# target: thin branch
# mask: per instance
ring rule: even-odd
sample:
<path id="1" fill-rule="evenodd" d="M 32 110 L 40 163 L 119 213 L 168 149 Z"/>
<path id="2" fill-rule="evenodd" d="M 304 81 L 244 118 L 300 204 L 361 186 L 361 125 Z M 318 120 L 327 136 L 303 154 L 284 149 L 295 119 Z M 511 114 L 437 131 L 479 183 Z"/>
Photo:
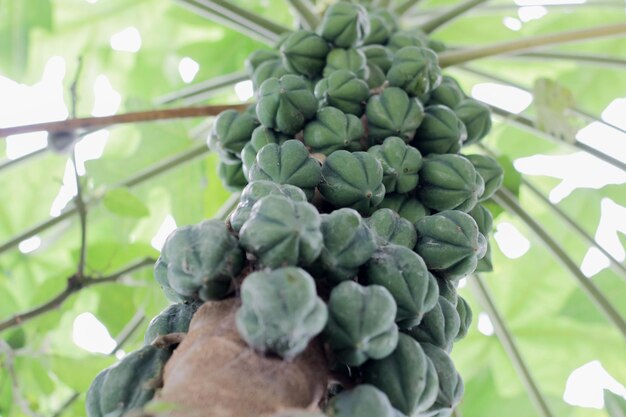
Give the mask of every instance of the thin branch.
<path id="1" fill-rule="evenodd" d="M 562 8 L 567 9 L 575 9 L 591 7 L 596 8 L 615 8 L 624 9 L 624 3 L 617 1 L 593 1 L 595 2 L 573 3 L 558 3 L 542 4 L 541 7 L 548 9 L 558 9 Z M 509 4 L 495 4 L 485 5 L 480 8 L 471 11 L 477 14 L 485 14 L 497 12 L 517 12 L 522 6 L 513 3 Z M 411 13 L 410 17 L 421 17 L 437 15 L 441 14 L 446 8 L 445 6 L 440 6 L 418 11 L 420 13 Z"/>
<path id="2" fill-rule="evenodd" d="M 234 30 L 252 39 L 271 45 L 275 42 L 264 32 L 259 33 L 255 28 L 243 25 L 222 14 L 207 8 L 194 0 L 175 0 L 179 5 L 191 12 L 199 16 L 214 22 L 216 22 Z"/>
<path id="3" fill-rule="evenodd" d="M 236 72 L 207 80 L 198 83 L 178 91 L 160 97 L 156 99 L 155 104 L 159 105 L 169 104 L 181 99 L 185 105 L 195 104 L 211 97 L 218 91 L 224 88 L 249 79 L 249 76 L 244 72 Z"/>
<path id="4" fill-rule="evenodd" d="M 396 15 L 401 16 L 408 12 L 410 10 L 415 6 L 422 0 L 406 0 L 405 2 L 396 7 L 394 11 Z"/>
<path id="5" fill-rule="evenodd" d="M 239 104 L 235 105 L 216 105 L 196 107 L 188 107 L 169 109 L 161 109 L 146 111 L 125 113 L 111 116 L 79 118 L 53 122 L 49 122 L 27 125 L 4 128 L 0 128 L 0 137 L 5 137 L 11 135 L 40 131 L 57 132 L 64 132 L 92 128 L 102 128 L 110 125 L 142 122 L 183 118 L 190 118 L 212 116 L 217 115 L 223 111 L 229 109 L 244 110 L 248 106 L 244 104 Z"/>
<path id="6" fill-rule="evenodd" d="M 111 188 L 122 187 L 132 187 L 180 165 L 195 159 L 208 153 L 209 150 L 206 144 L 201 144 L 163 161 L 117 184 L 112 185 Z M 0 254 L 14 247 L 24 240 L 48 229 L 71 217 L 77 213 L 77 208 L 75 206 L 65 209 L 59 216 L 48 219 L 10 239 L 0 245 Z M 98 202 L 102 197 L 100 194 L 85 202 L 87 207 Z"/>
<path id="7" fill-rule="evenodd" d="M 41 415 L 32 410 L 27 400 L 24 398 L 14 366 L 15 355 L 13 350 L 9 344 L 2 339 L 0 339 L 0 353 L 3 353 L 5 358 L 4 365 L 9 375 L 11 382 L 12 390 L 12 395 L 14 403 L 17 404 L 23 414 L 29 417 L 41 417 Z"/>
<path id="8" fill-rule="evenodd" d="M 147 258 L 133 263 L 121 270 L 108 276 L 100 277 L 79 277 L 75 274 L 67 279 L 67 285 L 65 289 L 47 302 L 35 308 L 16 315 L 4 321 L 0 322 L 0 332 L 13 327 L 19 326 L 30 320 L 43 314 L 58 308 L 72 295 L 87 287 L 100 284 L 115 282 L 124 276 L 137 270 L 154 264 L 156 260 Z"/>
<path id="9" fill-rule="evenodd" d="M 589 244 L 597 249 L 609 259 L 611 268 L 624 280 L 626 281 L 626 268 L 612 255 L 590 235 L 573 219 L 564 212 L 561 208 L 554 204 L 538 189 L 528 181 L 522 178 L 522 184 L 526 187 L 545 204 L 553 210 L 561 220 L 568 224 L 568 226 L 574 230 Z"/>
<path id="10" fill-rule="evenodd" d="M 514 56 L 506 57 L 509 58 L 536 59 L 544 61 L 547 60 L 568 60 L 583 64 L 608 67 L 611 68 L 623 70 L 626 68 L 626 59 L 615 57 L 609 55 L 572 53 L 553 51 L 551 52 L 532 52 L 522 53 Z"/>
<path id="11" fill-rule="evenodd" d="M 473 9 L 487 1 L 488 0 L 466 0 L 466 1 L 451 7 L 440 15 L 435 16 L 421 25 L 420 29 L 427 33 L 431 33 L 440 28 L 450 23 L 455 19 L 468 11 Z"/>
<path id="12" fill-rule="evenodd" d="M 113 350 L 108 354 L 112 356 L 116 354 L 129 340 L 140 327 L 146 317 L 143 309 L 138 310 L 129 322 L 122 330 L 115 340 L 116 344 Z"/>
<path id="13" fill-rule="evenodd" d="M 520 206 L 515 197 L 505 188 L 501 188 L 493 197 L 494 201 L 502 206 L 513 214 L 518 216 L 563 265 L 569 270 L 571 274 L 576 280 L 583 291 L 607 318 L 611 323 L 615 325 L 622 337 L 626 340 L 626 321 L 614 307 L 611 303 L 599 290 L 592 281 L 583 274 L 575 263 L 562 248 L 542 226 Z"/>
<path id="14" fill-rule="evenodd" d="M 195 0 L 199 3 L 204 5 L 208 8 L 212 9 L 244 24 L 252 27 L 256 27 L 267 32 L 277 41 L 282 33 L 290 32 L 290 28 L 286 27 L 249 10 L 238 6 L 231 1 L 227 0 Z"/>
<path id="15" fill-rule="evenodd" d="M 512 364 L 526 389 L 531 400 L 539 413 L 543 417 L 553 417 L 555 414 L 551 411 L 545 398 L 538 386 L 523 358 L 511 334 L 506 325 L 503 317 L 498 310 L 484 280 L 476 274 L 468 283 L 473 293 L 476 297 L 481 307 L 488 315 L 493 325 L 494 331 L 500 341 Z"/>
<path id="16" fill-rule="evenodd" d="M 532 94 L 532 91 L 519 84 L 495 74 L 472 67 L 464 65 L 456 67 L 456 68 L 475 75 L 503 84 L 514 87 Z M 576 115 L 585 119 L 591 122 L 597 122 L 608 126 L 625 134 L 626 134 L 626 130 L 610 122 L 601 119 L 577 107 L 572 107 L 568 109 Z"/>
<path id="17" fill-rule="evenodd" d="M 240 200 L 241 192 L 231 194 L 229 197 L 217 211 L 214 217 L 221 220 L 226 220 L 228 217 L 238 204 Z"/>
<path id="18" fill-rule="evenodd" d="M 521 183 L 526 187 L 547 206 L 554 211 L 557 217 L 578 233 L 581 238 L 604 254 L 610 260 L 610 265 L 616 274 L 626 281 L 626 267 L 611 254 L 580 226 L 579 223 L 562 210 L 559 206 L 553 203 L 536 187 L 530 182 L 522 176 L 521 179 Z M 484 152 L 493 157 L 496 158 L 495 152 L 480 143 L 478 145 Z"/>
<path id="19" fill-rule="evenodd" d="M 305 29 L 311 30 L 315 30 L 320 23 L 320 19 L 314 7 L 309 0 L 286 0 L 291 5 L 302 22 Z"/>
<path id="20" fill-rule="evenodd" d="M 568 145 L 585 152 L 621 170 L 626 171 L 626 163 L 623 162 L 588 145 L 577 140 L 570 142 L 564 141 L 552 135 L 545 131 L 538 128 L 533 120 L 521 115 L 512 113 L 497 107 L 489 105 L 493 113 L 501 117 L 505 122 L 514 124 L 530 131 L 556 143 Z"/>
<path id="21" fill-rule="evenodd" d="M 289 31 L 289 29 L 252 12 L 250 12 L 227 1 L 221 0 L 176 0 L 183 6 L 202 16 L 218 22 L 235 30 L 261 41 L 271 45 L 275 44 L 279 40 L 279 35 Z"/>
<path id="22" fill-rule="evenodd" d="M 87 247 L 87 210 L 83 194 L 81 180 L 78 172 L 76 160 L 76 148 L 74 147 L 72 155 L 72 164 L 74 171 L 76 186 L 76 195 L 73 201 L 78 212 L 80 228 L 80 247 L 78 264 L 77 269 L 77 277 L 83 277 L 86 263 Z"/>
<path id="23" fill-rule="evenodd" d="M 72 118 L 77 118 L 78 95 L 77 88 L 78 90 L 78 85 L 83 66 L 83 59 L 80 55 L 77 60 L 77 67 L 75 75 L 69 89 L 70 91 L 70 97 L 71 109 L 70 114 Z"/>
<path id="24" fill-rule="evenodd" d="M 47 152 L 47 148 L 42 148 L 35 151 L 15 159 L 7 159 L 1 162 L 0 163 L 0 172 L 4 170 L 18 165 L 29 160 L 34 157 L 41 155 Z"/>
<path id="25" fill-rule="evenodd" d="M 440 66 L 445 67 L 459 64 L 482 58 L 498 55 L 519 53 L 545 46 L 552 45 L 557 45 L 571 42 L 587 40 L 618 35 L 626 33 L 626 23 L 617 23 L 619 24 L 604 25 L 591 28 L 569 31 L 546 35 L 524 38 L 471 49 L 457 50 L 445 52 L 439 55 Z"/>
<path id="26" fill-rule="evenodd" d="M 77 392 L 73 392 L 75 393 L 67 399 L 62 405 L 53 415 L 53 417 L 61 417 L 69 408 L 80 396 L 81 395 Z"/>

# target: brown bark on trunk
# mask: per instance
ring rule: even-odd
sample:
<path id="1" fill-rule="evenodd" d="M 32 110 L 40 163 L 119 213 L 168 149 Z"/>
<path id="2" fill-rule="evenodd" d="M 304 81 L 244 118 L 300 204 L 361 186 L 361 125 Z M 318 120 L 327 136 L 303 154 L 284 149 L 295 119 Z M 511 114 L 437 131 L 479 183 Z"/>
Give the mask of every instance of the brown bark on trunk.
<path id="1" fill-rule="evenodd" d="M 325 392 L 328 383 L 327 366 L 322 348 L 316 341 L 312 342 L 306 351 L 289 363 L 280 358 L 265 356 L 254 351 L 240 338 L 235 326 L 235 314 L 239 305 L 239 299 L 230 299 L 225 301 L 205 303 L 195 314 L 190 325 L 189 332 L 166 365 L 163 379 L 164 385 L 157 399 L 175 405 L 176 409 L 171 416 L 182 417 L 253 417 L 268 415 L 290 408 L 315 410 Z"/>

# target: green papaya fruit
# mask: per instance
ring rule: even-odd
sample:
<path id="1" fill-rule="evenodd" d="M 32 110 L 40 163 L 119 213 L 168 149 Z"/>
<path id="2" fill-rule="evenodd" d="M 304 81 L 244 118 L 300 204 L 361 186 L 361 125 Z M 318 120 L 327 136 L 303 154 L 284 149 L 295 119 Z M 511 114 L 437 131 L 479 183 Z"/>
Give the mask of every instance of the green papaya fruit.
<path id="1" fill-rule="evenodd" d="M 368 133 L 371 141 L 379 143 L 388 137 L 393 136 L 401 137 L 406 142 L 412 140 L 418 127 L 422 121 L 424 115 L 424 111 L 422 105 L 416 98 L 412 98 L 402 89 L 395 87 L 389 87 L 379 94 L 372 95 L 369 99 L 366 106 L 366 114 L 368 126 Z"/>
<path id="2" fill-rule="evenodd" d="M 484 206 L 478 203 L 469 213 L 472 218 L 476 221 L 479 231 L 485 238 L 487 242 L 487 246 L 485 254 L 478 262 L 475 272 L 489 272 L 493 271 L 493 267 L 491 257 L 491 244 L 489 240 L 489 236 L 492 230 L 493 224 L 493 218 L 491 212 Z"/>
<path id="3" fill-rule="evenodd" d="M 370 29 L 369 33 L 363 41 L 363 45 L 380 44 L 386 44 L 391 36 L 391 30 L 386 21 L 382 16 L 375 14 L 369 12 Z"/>
<path id="4" fill-rule="evenodd" d="M 458 82 L 453 78 L 443 74 L 441 82 L 438 86 L 431 91 L 428 103 L 428 105 L 443 105 L 451 109 L 453 109 L 462 101 L 466 98 Z"/>
<path id="5" fill-rule="evenodd" d="M 383 173 L 381 164 L 372 156 L 365 152 L 350 152 L 343 150 L 339 150 L 330 154 L 326 159 L 322 167 L 322 178 L 319 189 L 324 198 L 332 204 L 338 207 L 347 207 L 352 208 L 364 214 L 371 212 L 384 199 L 385 189 L 382 183 Z"/>
<path id="6" fill-rule="evenodd" d="M 314 79 L 320 76 L 326 63 L 326 57 L 330 50 L 328 43 L 318 35 L 312 32 L 300 30 L 292 33 L 288 36 L 280 47 L 284 67 L 291 72 L 304 76 L 310 79 Z"/>
<path id="7" fill-rule="evenodd" d="M 475 220 L 478 227 L 480 233 L 487 237 L 491 233 L 493 225 L 493 217 L 490 211 L 486 207 L 481 204 L 477 204 L 468 214 Z"/>
<path id="8" fill-rule="evenodd" d="M 410 95 L 417 97 L 422 101 L 435 88 L 441 83 L 441 70 L 438 64 L 438 59 L 436 54 L 428 48 L 412 46 L 407 46 L 397 51 L 395 55 L 391 66 L 387 73 L 387 80 L 391 86 L 400 87 Z"/>
<path id="9" fill-rule="evenodd" d="M 382 208 L 375 211 L 369 218 L 365 219 L 366 223 L 373 233 L 379 246 L 383 246 L 393 244 L 408 247 L 406 248 L 413 249 L 417 240 L 417 234 L 414 225 L 409 221 L 401 216 L 396 212 L 387 208 Z"/>
<path id="10" fill-rule="evenodd" d="M 414 140 L 410 143 L 422 152 L 422 154 L 427 155 L 433 153 L 439 154 L 450 153 L 457 153 L 461 150 L 462 142 L 467 138 L 467 132 L 464 124 L 449 107 L 441 105 L 430 105 L 425 108 L 424 118 L 417 131 Z"/>
<path id="11" fill-rule="evenodd" d="M 289 74 L 283 76 L 279 79 L 271 78 L 264 81 L 259 90 L 259 97 L 256 110 L 258 118 L 264 126 L 274 129 L 286 134 L 294 134 L 300 131 L 308 121 L 314 117 L 318 106 L 317 101 L 304 79 L 298 76 Z"/>
<path id="12" fill-rule="evenodd" d="M 419 200 L 410 194 L 393 194 L 387 194 L 379 206 L 379 208 L 387 208 L 392 210 L 399 214 L 402 218 L 406 219 L 415 225 L 420 219 L 430 214 L 430 210 L 423 205 Z"/>
<path id="13" fill-rule="evenodd" d="M 345 208 L 336 210 L 331 213 L 321 215 L 322 219 L 321 227 L 324 244 L 320 256 L 312 269 L 320 272 L 320 276 L 324 276 L 327 280 L 335 283 L 354 278 L 358 272 L 358 268 L 369 260 L 376 248 L 376 244 L 374 236 L 357 211 Z"/>
<path id="14" fill-rule="evenodd" d="M 419 325 L 412 328 L 405 332 L 420 343 L 429 343 L 439 347 L 447 352 L 451 351 L 453 343 L 459 332 L 461 324 L 459 314 L 455 306 L 444 297 L 439 296 L 438 302 L 435 307 L 425 314 Z"/>
<path id="15" fill-rule="evenodd" d="M 469 329 L 472 323 L 473 315 L 472 311 L 469 305 L 465 299 L 459 296 L 458 298 L 458 302 L 456 305 L 456 309 L 460 319 L 460 325 L 459 330 L 455 338 L 455 342 L 456 341 L 460 340 L 466 336 Z"/>
<path id="16" fill-rule="evenodd" d="M 361 384 L 350 390 L 344 391 L 331 399 L 326 409 L 326 413 L 331 417 L 395 417 L 395 412 L 386 394 L 375 387 L 367 384 Z"/>
<path id="17" fill-rule="evenodd" d="M 356 46 L 362 43 L 369 33 L 370 29 L 369 21 L 366 9 L 362 5 L 340 1 L 331 5 L 325 13 L 319 28 L 319 32 L 325 40 L 340 48 L 347 48 Z"/>
<path id="18" fill-rule="evenodd" d="M 465 156 L 472 164 L 478 173 L 483 179 L 485 184 L 483 192 L 478 201 L 484 201 L 490 198 L 502 185 L 504 177 L 504 170 L 496 160 L 486 155 L 475 154 Z"/>
<path id="19" fill-rule="evenodd" d="M 253 348 L 262 352 L 271 352 L 290 360 L 306 349 L 310 340 L 322 331 L 327 322 L 328 312 L 325 303 L 317 296 L 314 279 L 303 269 L 295 267 L 285 267 L 267 271 L 259 271 L 246 276 L 241 288 L 241 306 L 236 315 L 236 326 L 243 339 Z"/>
<path id="20" fill-rule="evenodd" d="M 362 50 L 365 55 L 368 64 L 374 64 L 378 66 L 382 71 L 386 73 L 392 65 L 393 59 L 393 55 L 391 51 L 387 48 L 381 45 L 370 45 L 362 48 Z"/>
<path id="21" fill-rule="evenodd" d="M 295 140 L 287 140 L 282 145 L 274 144 L 268 144 L 262 147 L 258 153 L 256 159 L 249 172 L 249 181 L 268 180 L 281 184 L 288 184 L 296 186 L 302 189 L 310 200 L 313 197 L 315 188 L 320 182 L 321 178 L 321 168 L 319 162 L 310 156 L 308 151 L 302 142 Z"/>
<path id="22" fill-rule="evenodd" d="M 351 281 L 345 281 L 333 289 L 328 303 L 329 317 L 324 333 L 327 342 L 336 360 L 349 366 L 359 366 L 371 359 L 381 359 L 389 355 L 395 349 L 398 339 L 398 328 L 394 321 L 396 314 L 396 304 L 391 294 L 383 286 L 373 285 L 365 287 Z"/>
<path id="23" fill-rule="evenodd" d="M 152 319 L 144 336 L 144 345 L 149 345 L 159 336 L 177 332 L 187 333 L 190 321 L 198 308 L 201 304 L 197 302 L 193 303 L 177 303 L 169 306 Z"/>
<path id="24" fill-rule="evenodd" d="M 396 192 L 397 193 L 406 193 L 411 191 L 417 186 L 419 178 L 418 172 L 422 166 L 422 156 L 419 150 L 406 144 L 403 139 L 396 137 L 390 137 L 385 139 L 381 145 L 375 145 L 368 149 L 368 153 L 372 155 L 381 163 L 383 170 L 383 182 L 386 193 Z"/>
<path id="25" fill-rule="evenodd" d="M 225 188 L 234 192 L 240 191 L 247 185 L 248 181 L 244 174 L 242 162 L 238 161 L 234 163 L 227 163 L 221 160 L 218 165 L 218 174 Z"/>
<path id="26" fill-rule="evenodd" d="M 466 127 L 467 133 L 467 138 L 463 145 L 468 145 L 477 142 L 489 133 L 492 125 L 490 109 L 485 105 L 471 98 L 468 98 L 463 100 L 453 108 L 458 117 L 462 120 Z"/>
<path id="27" fill-rule="evenodd" d="M 154 277 L 157 283 L 159 284 L 167 299 L 173 302 L 179 303 L 180 302 L 192 302 L 197 299 L 197 295 L 185 296 L 177 293 L 171 286 L 169 282 L 168 275 L 168 264 L 164 261 L 161 255 L 157 260 L 154 267 Z"/>
<path id="28" fill-rule="evenodd" d="M 234 231 L 239 232 L 244 223 L 249 219 L 253 205 L 260 199 L 268 195 L 281 195 L 296 201 L 303 202 L 307 201 L 306 194 L 298 187 L 287 184 L 279 184 L 272 181 L 259 180 L 250 183 L 244 189 L 241 194 L 239 203 L 229 218 L 230 225 Z"/>
<path id="29" fill-rule="evenodd" d="M 428 48 L 431 49 L 437 53 L 439 53 L 443 52 L 447 50 L 446 44 L 438 40 L 430 39 L 429 38 L 427 45 Z"/>
<path id="30" fill-rule="evenodd" d="M 280 61 L 281 57 L 280 53 L 276 50 L 271 50 L 264 49 L 260 50 L 257 50 L 251 53 L 245 61 L 244 64 L 245 69 L 249 76 L 252 77 L 259 66 L 265 62 L 270 61 Z"/>
<path id="31" fill-rule="evenodd" d="M 290 138 L 289 136 L 282 134 L 264 126 L 258 126 L 252 133 L 250 141 L 244 147 L 241 153 L 242 166 L 243 172 L 246 178 L 249 178 L 249 172 L 256 159 L 258 153 L 262 147 L 270 143 L 274 143 L 280 145 Z"/>
<path id="32" fill-rule="evenodd" d="M 251 137 L 253 130 L 259 125 L 259 121 L 251 115 L 246 113 L 241 113 L 231 109 L 223 112 L 216 118 L 208 142 L 210 148 L 221 156 L 230 161 L 237 160 L 240 152 Z"/>
<path id="33" fill-rule="evenodd" d="M 261 63 L 254 71 L 252 77 L 253 87 L 255 91 L 258 95 L 258 90 L 263 82 L 271 78 L 280 78 L 285 75 L 292 74 L 290 71 L 285 68 L 281 59 L 277 59 L 275 60 L 269 60 Z"/>
<path id="34" fill-rule="evenodd" d="M 337 150 L 343 149 L 351 151 L 357 151 L 361 149 L 361 140 L 365 135 L 363 124 L 359 118 L 351 114 L 346 114 L 334 107 L 324 107 L 318 111 L 316 118 L 306 125 L 303 132 L 303 142 L 309 148 L 311 153 L 320 153 L 327 155 Z"/>
<path id="35" fill-rule="evenodd" d="M 326 65 L 323 70 L 323 76 L 328 77 L 332 73 L 338 70 L 347 70 L 355 74 L 360 79 L 367 79 L 368 75 L 367 71 L 368 71 L 366 58 L 363 52 L 360 50 L 352 48 L 347 49 L 335 48 L 330 51 L 326 59 Z"/>
<path id="36" fill-rule="evenodd" d="M 425 217 L 417 223 L 418 241 L 415 249 L 417 253 L 421 255 L 429 269 L 438 276 L 445 279 L 454 279 L 461 278 L 474 272 L 478 260 L 484 256 L 487 243 L 483 235 L 479 233 L 476 223 L 472 217 L 467 214 L 457 210 L 447 210 L 434 215 Z"/>
<path id="37" fill-rule="evenodd" d="M 368 63 L 368 73 L 367 84 L 369 88 L 373 90 L 382 88 L 386 81 L 386 76 L 384 71 L 377 65 L 372 63 Z"/>
<path id="38" fill-rule="evenodd" d="M 459 404 L 464 391 L 464 385 L 460 375 L 455 368 L 453 361 L 445 351 L 438 347 L 428 343 L 423 343 L 421 346 L 425 354 L 431 361 L 436 371 L 438 378 L 438 392 L 435 403 L 422 414 L 418 416 L 435 416 L 439 417 L 450 416 L 452 412 Z"/>
<path id="39" fill-rule="evenodd" d="M 435 210 L 441 211 L 453 209 L 468 212 L 475 206 L 484 189 L 484 183 L 482 178 L 476 171 L 471 162 L 461 155 L 451 154 L 435 154 L 425 158 L 420 174 L 418 191 L 417 193 L 420 200 L 425 206 Z"/>
<path id="40" fill-rule="evenodd" d="M 165 364 L 171 355 L 171 351 L 167 349 L 161 349 L 149 345 L 129 354 L 116 364 L 98 374 L 87 392 L 86 401 L 87 417 L 108 417 L 121 416 L 132 410 L 139 409 L 152 399 L 158 386 L 158 382 L 162 374 Z"/>
<path id="41" fill-rule="evenodd" d="M 457 305 L 459 296 L 458 297 L 457 288 L 458 283 L 457 281 L 442 279 L 437 279 L 438 284 L 439 288 L 439 295 L 447 299 L 451 303 L 455 306 Z"/>
<path id="42" fill-rule="evenodd" d="M 365 265 L 361 277 L 365 283 L 384 286 L 391 293 L 397 304 L 397 310 L 396 321 L 401 328 L 411 328 L 418 324 L 424 315 L 434 307 L 438 299 L 438 288 L 436 280 L 428 270 L 426 265 L 420 256 L 407 247 L 396 245 L 386 245 L 378 248 L 371 258 Z"/>
<path id="43" fill-rule="evenodd" d="M 403 48 L 408 46 L 417 47 L 428 47 L 428 37 L 422 32 L 418 30 L 413 30 L 411 31 L 398 31 L 392 34 L 386 46 L 394 52 L 398 51 Z"/>
<path id="44" fill-rule="evenodd" d="M 370 93 L 367 83 L 348 70 L 337 70 L 329 75 L 328 77 L 321 80 L 316 84 L 314 92 L 322 107 L 327 106 L 335 107 L 346 113 L 355 115 L 360 117 L 363 114 L 366 103 Z"/>
<path id="45" fill-rule="evenodd" d="M 389 29 L 393 33 L 397 32 L 398 28 L 398 21 L 397 16 L 393 13 L 386 7 L 369 7 L 369 16 L 380 17 L 386 24 Z"/>
<path id="46" fill-rule="evenodd" d="M 323 245 L 323 237 L 321 231 L 321 219 L 316 207 L 306 202 L 295 201 L 281 195 L 268 195 L 258 200 L 253 206 L 248 219 L 244 223 L 239 231 L 240 243 L 248 252 L 256 256 L 261 264 L 270 268 L 275 268 L 285 265 L 310 265 L 320 255 Z"/>
<path id="47" fill-rule="evenodd" d="M 241 270 L 244 258 L 244 253 L 238 245 L 237 239 L 229 232 L 225 224 L 221 220 L 211 219 L 196 225 L 180 227 L 170 234 L 164 243 L 161 253 L 161 262 L 167 266 L 167 280 L 170 287 L 183 297 L 198 297 L 203 300 L 215 300 L 223 298 L 231 291 L 231 283 Z"/>
<path id="48" fill-rule="evenodd" d="M 385 393 L 389 399 L 393 407 L 406 415 L 411 416 L 429 409 L 436 401 L 440 384 L 436 370 L 432 362 L 426 355 L 418 343 L 408 335 L 400 334 L 396 348 L 390 355 L 383 359 L 368 361 L 363 367 L 363 379 L 366 384 L 371 384 Z"/>
<path id="49" fill-rule="evenodd" d="M 487 243 L 485 255 L 480 259 L 479 259 L 476 267 L 475 272 L 489 272 L 493 271 L 492 257 L 491 248 L 491 244 L 487 239 Z"/>

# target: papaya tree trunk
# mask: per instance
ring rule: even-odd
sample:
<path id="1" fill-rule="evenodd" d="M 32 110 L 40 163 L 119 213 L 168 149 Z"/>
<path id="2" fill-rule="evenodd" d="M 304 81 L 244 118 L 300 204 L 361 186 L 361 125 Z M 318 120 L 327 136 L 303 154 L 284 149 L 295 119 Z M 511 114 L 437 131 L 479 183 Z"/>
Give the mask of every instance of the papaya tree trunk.
<path id="1" fill-rule="evenodd" d="M 164 384 L 159 396 L 160 400 L 172 405 L 177 410 L 170 415 L 178 417 L 223 416 L 253 416 L 268 415 L 292 408 L 315 410 L 326 391 L 328 377 L 324 354 L 319 343 L 311 342 L 307 350 L 290 362 L 280 358 L 260 354 L 251 349 L 240 337 L 235 325 L 235 313 L 240 302 L 237 298 L 218 302 L 207 302 L 198 310 L 191 321 L 189 332 L 166 365 L 163 379 Z"/>

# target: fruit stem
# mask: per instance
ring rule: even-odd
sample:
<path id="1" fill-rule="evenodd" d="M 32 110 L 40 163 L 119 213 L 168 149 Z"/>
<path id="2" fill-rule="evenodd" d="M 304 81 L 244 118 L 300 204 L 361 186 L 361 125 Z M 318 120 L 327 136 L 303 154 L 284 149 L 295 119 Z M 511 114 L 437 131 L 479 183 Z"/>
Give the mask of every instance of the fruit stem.
<path id="1" fill-rule="evenodd" d="M 486 284 L 480 275 L 476 275 L 468 279 L 468 284 L 481 307 L 488 315 L 493 325 L 494 331 L 499 340 L 510 359 L 530 398 L 537 410 L 542 417 L 550 417 L 554 416 L 522 356 L 516 344 L 512 335 L 506 325 L 503 317 L 497 308 Z"/>
<path id="2" fill-rule="evenodd" d="M 626 281 L 626 268 L 612 255 L 605 249 L 590 235 L 571 217 L 557 205 L 553 203 L 534 185 L 522 176 L 521 179 L 521 183 L 526 187 L 547 206 L 554 211 L 558 218 L 567 224 L 577 232 L 582 239 L 592 246 L 596 248 L 601 252 L 609 259 L 611 267 L 617 275 Z M 484 145 L 479 143 L 477 146 L 487 154 L 493 158 L 497 158 L 495 152 Z"/>
<path id="3" fill-rule="evenodd" d="M 528 58 L 542 60 L 569 60 L 584 64 L 608 67 L 623 70 L 626 66 L 626 60 L 607 55 L 591 54 L 568 53 L 553 51 L 555 52 L 529 52 L 509 57 L 512 58 L 522 58 L 526 59 Z"/>
<path id="4" fill-rule="evenodd" d="M 111 187 L 132 187 L 182 164 L 195 159 L 206 154 L 209 150 L 206 144 L 202 143 L 157 164 Z M 0 254 L 10 249 L 19 244 L 23 240 L 45 231 L 77 213 L 77 206 L 71 206 L 56 217 L 53 217 L 36 225 L 3 243 L 0 246 Z M 85 206 L 88 207 L 98 202 L 102 198 L 102 194 L 85 201 Z"/>
<path id="5" fill-rule="evenodd" d="M 456 68 L 468 73 L 506 85 L 511 86 L 529 93 L 533 92 L 519 84 L 495 74 L 491 73 L 472 67 L 461 65 L 456 67 Z M 608 126 L 625 134 L 626 134 L 626 130 L 610 122 L 601 119 L 577 107 L 572 107 L 568 109 L 576 115 L 585 119 L 591 122 L 597 122 Z"/>
<path id="6" fill-rule="evenodd" d="M 569 31 L 514 40 L 476 48 L 444 52 L 439 55 L 439 62 L 442 68 L 463 63 L 482 58 L 499 55 L 515 53 L 544 46 L 553 45 L 557 45 L 566 43 L 616 35 L 626 33 L 626 23 L 617 23 L 619 24 L 604 25 L 591 28 Z"/>
<path id="7" fill-rule="evenodd" d="M 216 218 L 225 221 L 233 210 L 237 207 L 241 194 L 240 192 L 236 192 L 231 195 L 222 205 L 217 211 L 213 218 Z"/>
<path id="8" fill-rule="evenodd" d="M 315 30 L 318 26 L 320 22 L 320 19 L 314 7 L 309 0 L 287 0 L 289 4 L 293 7 L 297 15 L 301 20 L 305 29 L 310 30 Z"/>
<path id="9" fill-rule="evenodd" d="M 520 218 L 539 239 L 568 270 L 577 281 L 583 291 L 605 315 L 610 322 L 616 326 L 622 337 L 626 340 L 626 322 L 624 319 L 611 303 L 599 290 L 595 285 L 592 280 L 588 279 L 580 270 L 577 265 L 543 227 L 532 218 L 520 205 L 512 194 L 505 188 L 500 188 L 493 197 L 494 201 L 502 206 L 507 210 Z"/>
<path id="10" fill-rule="evenodd" d="M 53 122 L 48 122 L 4 128 L 0 128 L 0 137 L 5 137 L 12 135 L 39 131 L 56 132 L 66 132 L 80 129 L 101 128 L 112 125 L 183 118 L 189 118 L 213 116 L 217 115 L 223 111 L 229 109 L 244 110 L 249 106 L 245 104 L 238 104 L 236 105 L 215 105 L 196 107 L 187 107 L 168 109 L 160 109 L 138 112 L 133 112 L 101 117 L 92 117 L 69 119 Z"/>
<path id="11" fill-rule="evenodd" d="M 451 7 L 442 13 L 428 20 L 420 26 L 420 29 L 426 33 L 431 33 L 447 24 L 451 23 L 455 19 L 464 13 L 486 2 L 488 0 L 468 0 Z"/>
<path id="12" fill-rule="evenodd" d="M 538 128 L 535 123 L 531 119 L 521 115 L 512 113 L 494 106 L 489 106 L 493 113 L 501 117 L 505 122 L 514 124 L 530 131 L 554 142 L 560 144 L 565 144 L 571 146 L 587 153 L 623 171 L 626 171 L 626 163 L 612 157 L 582 142 L 578 141 L 574 138 L 570 141 L 566 141 L 556 137 L 545 131 Z"/>
<path id="13" fill-rule="evenodd" d="M 243 33 L 254 36 L 259 40 L 271 45 L 275 44 L 278 40 L 280 34 L 289 31 L 289 28 L 283 26 L 225 0 L 178 0 L 178 2 L 187 7 L 198 14 L 203 15 Z"/>
<path id="14" fill-rule="evenodd" d="M 184 105 L 192 105 L 212 97 L 217 91 L 224 88 L 249 79 L 249 76 L 244 72 L 236 72 L 206 80 L 172 93 L 159 97 L 155 101 L 155 105 L 161 105 L 170 104 L 180 99 Z"/>
<path id="15" fill-rule="evenodd" d="M 396 7 L 394 11 L 396 15 L 401 16 L 406 13 L 412 8 L 418 4 L 421 0 L 406 0 L 405 2 Z"/>

